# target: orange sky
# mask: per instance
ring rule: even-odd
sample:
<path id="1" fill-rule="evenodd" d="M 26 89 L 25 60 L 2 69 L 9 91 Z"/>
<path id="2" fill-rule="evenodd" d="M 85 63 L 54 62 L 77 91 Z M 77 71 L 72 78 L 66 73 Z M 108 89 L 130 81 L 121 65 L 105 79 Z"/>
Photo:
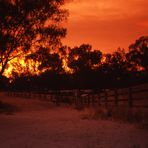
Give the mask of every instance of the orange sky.
<path id="1" fill-rule="evenodd" d="M 118 48 L 119 46 L 127 49 L 128 45 L 133 42 L 138 38 L 143 35 L 148 35 L 148 0 L 67 0 L 69 1 L 66 6 L 69 10 L 70 15 L 68 21 L 66 25 L 68 32 L 66 39 L 64 40 L 64 44 L 68 45 L 72 47 L 84 43 L 88 43 L 92 45 L 94 49 L 99 49 L 105 52 L 109 52 L 114 50 Z"/>

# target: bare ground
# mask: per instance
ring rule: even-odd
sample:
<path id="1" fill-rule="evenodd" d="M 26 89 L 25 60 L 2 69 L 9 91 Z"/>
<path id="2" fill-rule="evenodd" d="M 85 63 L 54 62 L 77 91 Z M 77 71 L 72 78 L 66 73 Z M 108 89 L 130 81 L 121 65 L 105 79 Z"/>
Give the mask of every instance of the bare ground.
<path id="1" fill-rule="evenodd" d="M 79 111 L 75 110 L 71 107 L 63 106 L 65 107 L 56 107 L 47 102 L 40 101 L 38 100 L 18 98 L 11 98 L 5 97 L 1 95 L 0 100 L 7 105 L 11 105 L 12 109 L 8 111 L 4 111 L 4 110 L 0 112 L 0 148 L 148 148 L 148 130 L 137 127 L 136 125 L 111 121 L 99 120 L 82 120 L 83 111 Z"/>

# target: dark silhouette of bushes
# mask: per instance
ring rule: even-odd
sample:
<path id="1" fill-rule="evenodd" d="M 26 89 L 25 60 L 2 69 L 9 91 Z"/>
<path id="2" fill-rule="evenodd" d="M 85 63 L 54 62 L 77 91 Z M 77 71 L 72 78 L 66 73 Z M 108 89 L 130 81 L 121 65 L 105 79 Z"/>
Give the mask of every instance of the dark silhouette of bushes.
<path id="1" fill-rule="evenodd" d="M 64 52 L 65 46 L 62 50 L 62 55 L 59 50 L 59 52 L 62 56 L 61 57 L 56 54 L 46 56 L 46 62 L 48 63 L 43 63 L 43 67 L 53 67 L 48 69 L 43 73 L 38 76 L 29 76 L 31 75 L 23 76 L 16 76 L 14 81 L 9 85 L 9 89 L 17 90 L 22 91 L 26 90 L 27 91 L 47 91 L 52 89 L 56 90 L 57 89 L 99 89 L 119 87 L 125 87 L 142 83 L 147 83 L 148 81 L 147 56 L 148 37 L 142 37 L 129 47 L 131 49 L 127 52 L 125 52 L 124 49 L 119 49 L 112 53 L 104 54 L 98 50 L 93 50 L 91 46 L 87 44 L 84 44 L 79 47 L 68 48 L 68 53 Z M 72 69 L 73 73 L 66 73 L 63 68 L 61 63 L 63 58 L 67 57 L 67 64 L 70 69 Z M 42 56 L 42 54 L 39 55 Z M 54 59 L 55 56 L 55 61 Z"/>

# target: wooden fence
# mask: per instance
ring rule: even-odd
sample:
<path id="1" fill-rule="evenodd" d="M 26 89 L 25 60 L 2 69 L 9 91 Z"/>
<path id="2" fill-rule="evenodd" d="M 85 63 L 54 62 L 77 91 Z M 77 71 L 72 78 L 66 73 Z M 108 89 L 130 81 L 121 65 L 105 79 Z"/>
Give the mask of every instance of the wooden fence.
<path id="1" fill-rule="evenodd" d="M 90 90 L 92 89 L 84 90 L 61 90 L 42 92 L 7 92 L 8 97 L 9 96 L 18 97 L 31 98 L 35 99 L 36 98 L 52 102 L 57 103 L 55 104 L 59 105 L 62 103 L 66 103 L 83 106 L 97 105 L 102 106 L 120 106 L 137 107 L 148 108 L 148 84 L 145 84 L 141 85 L 128 88 L 121 88 L 98 90 Z"/>

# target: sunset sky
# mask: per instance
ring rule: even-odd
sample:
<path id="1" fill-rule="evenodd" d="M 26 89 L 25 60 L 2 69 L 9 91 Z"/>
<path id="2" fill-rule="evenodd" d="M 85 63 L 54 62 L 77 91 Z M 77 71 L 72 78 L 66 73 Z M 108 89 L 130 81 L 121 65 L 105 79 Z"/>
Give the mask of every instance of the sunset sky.
<path id="1" fill-rule="evenodd" d="M 88 43 L 92 45 L 94 49 L 99 49 L 105 52 L 110 52 L 117 49 L 119 46 L 127 49 L 130 43 L 134 42 L 138 38 L 143 35 L 148 35 L 148 0 L 127 0 L 129 1 L 123 0 L 68 0 L 66 6 L 69 10 L 70 15 L 66 24 L 67 30 L 68 28 L 68 33 L 66 38 L 63 43 L 72 47 L 84 43 Z"/>

